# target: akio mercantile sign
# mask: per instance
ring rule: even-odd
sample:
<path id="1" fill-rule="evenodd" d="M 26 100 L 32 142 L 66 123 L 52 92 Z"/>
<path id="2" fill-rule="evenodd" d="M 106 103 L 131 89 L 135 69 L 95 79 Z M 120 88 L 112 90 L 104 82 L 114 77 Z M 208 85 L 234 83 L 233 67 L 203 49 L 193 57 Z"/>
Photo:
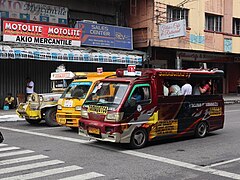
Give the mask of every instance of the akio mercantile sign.
<path id="1" fill-rule="evenodd" d="M 53 26 L 44 25 L 40 24 L 25 23 L 21 22 L 8 21 L 4 21 L 3 24 L 3 41 L 7 41 L 19 43 L 28 43 L 39 44 L 50 45 L 71 46 L 80 46 L 81 44 L 81 29 L 63 27 Z"/>

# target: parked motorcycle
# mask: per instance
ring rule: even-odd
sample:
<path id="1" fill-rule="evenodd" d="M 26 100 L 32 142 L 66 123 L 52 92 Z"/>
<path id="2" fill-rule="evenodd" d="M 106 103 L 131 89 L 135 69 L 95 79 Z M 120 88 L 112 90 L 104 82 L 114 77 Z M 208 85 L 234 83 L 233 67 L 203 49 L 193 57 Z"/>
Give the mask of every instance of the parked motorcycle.
<path id="1" fill-rule="evenodd" d="M 0 131 L 0 143 L 2 143 L 4 139 L 2 133 Z"/>

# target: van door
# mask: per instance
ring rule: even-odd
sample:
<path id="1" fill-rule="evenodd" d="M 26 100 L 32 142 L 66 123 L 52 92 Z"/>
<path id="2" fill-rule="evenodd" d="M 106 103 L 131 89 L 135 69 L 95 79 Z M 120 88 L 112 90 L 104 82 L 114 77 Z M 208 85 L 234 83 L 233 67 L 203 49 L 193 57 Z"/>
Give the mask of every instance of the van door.
<path id="1" fill-rule="evenodd" d="M 124 117 L 123 117 L 126 122 L 133 122 L 148 121 L 149 117 L 152 115 L 153 111 L 153 109 L 150 109 L 152 100 L 151 97 L 152 99 L 150 84 L 146 83 L 142 84 L 135 84 L 132 89 L 129 95 L 127 100 L 124 105 L 124 107 L 122 111 L 124 112 Z"/>

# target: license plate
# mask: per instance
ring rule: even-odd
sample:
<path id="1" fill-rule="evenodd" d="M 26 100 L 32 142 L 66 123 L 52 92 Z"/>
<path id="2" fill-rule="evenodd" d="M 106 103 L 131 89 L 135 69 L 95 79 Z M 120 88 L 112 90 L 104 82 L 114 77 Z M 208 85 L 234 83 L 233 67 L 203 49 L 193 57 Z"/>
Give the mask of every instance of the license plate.
<path id="1" fill-rule="evenodd" d="M 64 107 L 72 107 L 73 103 L 73 101 L 71 100 L 65 100 Z"/>
<path id="2" fill-rule="evenodd" d="M 88 130 L 88 132 L 92 134 L 96 134 L 100 135 L 100 129 L 92 127 L 89 127 Z"/>
<path id="3" fill-rule="evenodd" d="M 108 107 L 106 106 L 101 106 L 93 105 L 89 105 L 88 110 L 88 112 L 95 112 L 99 114 L 103 114 L 106 115 L 108 110 Z"/>

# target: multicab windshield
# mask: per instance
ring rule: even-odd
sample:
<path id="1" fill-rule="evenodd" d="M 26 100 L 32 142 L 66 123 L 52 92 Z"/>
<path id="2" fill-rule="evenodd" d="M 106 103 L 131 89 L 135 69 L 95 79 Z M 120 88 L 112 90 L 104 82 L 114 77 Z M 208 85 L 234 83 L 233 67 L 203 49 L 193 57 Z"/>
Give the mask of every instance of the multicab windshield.
<path id="1" fill-rule="evenodd" d="M 129 84 L 128 83 L 110 82 L 101 82 L 97 84 L 92 92 L 88 97 L 85 102 L 84 105 L 95 105 L 106 106 L 114 108 L 117 108 L 120 104 L 125 94 Z"/>
<path id="2" fill-rule="evenodd" d="M 85 98 L 92 83 L 93 82 L 72 82 L 62 95 L 61 98 L 76 98 L 83 99 Z"/>

